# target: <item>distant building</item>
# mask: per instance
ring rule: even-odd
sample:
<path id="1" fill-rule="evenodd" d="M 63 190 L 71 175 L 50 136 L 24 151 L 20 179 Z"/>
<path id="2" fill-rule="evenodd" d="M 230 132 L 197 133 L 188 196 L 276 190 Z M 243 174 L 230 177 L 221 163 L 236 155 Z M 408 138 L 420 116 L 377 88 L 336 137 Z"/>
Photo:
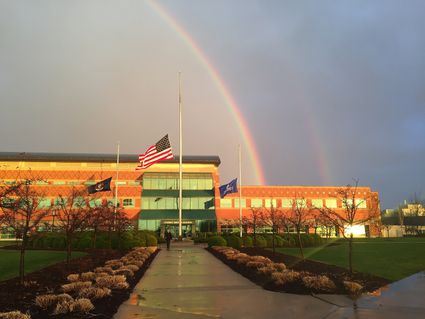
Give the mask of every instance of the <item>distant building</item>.
<path id="1" fill-rule="evenodd" d="M 112 176 L 111 191 L 96 194 L 96 200 L 114 202 L 114 190 L 118 185 L 118 205 L 124 208 L 127 215 L 138 229 L 146 229 L 163 233 L 166 227 L 174 233 L 178 234 L 178 204 L 179 188 L 178 173 L 179 167 L 177 158 L 155 164 L 143 171 L 135 171 L 138 161 L 137 155 L 121 155 L 117 181 L 116 176 L 117 167 L 115 154 L 66 154 L 44 153 L 0 153 L 0 184 L 7 185 L 19 179 L 38 178 L 37 186 L 45 195 L 44 206 L 54 205 L 57 197 L 73 187 L 82 189 Z M 218 189 L 220 185 L 219 170 L 220 160 L 218 156 L 183 156 L 183 179 L 182 228 L 184 236 L 189 236 L 197 231 L 208 232 L 222 232 L 235 230 L 239 215 L 239 193 L 233 193 L 221 199 Z M 336 194 L 339 187 L 331 186 L 243 186 L 241 203 L 243 216 L 249 218 L 253 208 L 266 208 L 289 209 L 293 199 L 303 199 L 306 206 L 320 208 L 326 206 L 342 213 L 344 209 L 343 204 Z M 366 219 L 371 210 L 379 209 L 378 193 L 373 191 L 368 187 L 357 187 L 358 220 Z M 357 225 L 351 230 L 356 237 L 379 236 L 379 227 L 368 221 Z M 310 231 L 325 235 L 324 227 L 317 225 L 310 227 Z M 47 222 L 54 223 L 54 215 L 47 217 Z M 333 228 L 332 235 L 340 235 Z"/>
<path id="2" fill-rule="evenodd" d="M 425 209 L 422 204 L 418 203 L 406 203 L 397 209 L 387 209 L 382 212 L 381 220 L 382 222 L 382 235 L 386 237 L 393 237 L 414 236 L 425 234 Z"/>

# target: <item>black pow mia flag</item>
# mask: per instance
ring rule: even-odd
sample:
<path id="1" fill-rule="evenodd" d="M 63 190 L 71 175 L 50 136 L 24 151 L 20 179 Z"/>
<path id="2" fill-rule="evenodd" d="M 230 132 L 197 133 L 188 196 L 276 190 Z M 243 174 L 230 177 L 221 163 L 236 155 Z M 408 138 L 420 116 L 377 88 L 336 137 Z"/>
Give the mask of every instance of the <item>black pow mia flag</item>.
<path id="1" fill-rule="evenodd" d="M 88 193 L 91 194 L 99 192 L 108 191 L 110 191 L 111 190 L 110 185 L 112 178 L 111 176 L 110 178 L 106 179 L 88 187 Z"/>

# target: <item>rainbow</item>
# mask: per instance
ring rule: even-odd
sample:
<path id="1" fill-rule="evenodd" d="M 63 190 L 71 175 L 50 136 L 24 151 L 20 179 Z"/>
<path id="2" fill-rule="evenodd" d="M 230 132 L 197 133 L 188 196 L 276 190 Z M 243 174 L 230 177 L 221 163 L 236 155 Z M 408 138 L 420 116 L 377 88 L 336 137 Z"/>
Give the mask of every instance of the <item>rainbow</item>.
<path id="1" fill-rule="evenodd" d="M 218 72 L 211 63 L 206 55 L 191 37 L 161 5 L 154 1 L 150 0 L 145 2 L 179 35 L 190 48 L 198 59 L 200 63 L 204 66 L 212 80 L 215 84 L 223 97 L 241 133 L 250 159 L 254 166 L 254 169 L 257 182 L 260 185 L 265 185 L 266 183 L 263 170 L 253 137 L 250 132 L 246 121 L 242 115 L 239 107 L 226 86 L 224 81 L 220 76 Z"/>

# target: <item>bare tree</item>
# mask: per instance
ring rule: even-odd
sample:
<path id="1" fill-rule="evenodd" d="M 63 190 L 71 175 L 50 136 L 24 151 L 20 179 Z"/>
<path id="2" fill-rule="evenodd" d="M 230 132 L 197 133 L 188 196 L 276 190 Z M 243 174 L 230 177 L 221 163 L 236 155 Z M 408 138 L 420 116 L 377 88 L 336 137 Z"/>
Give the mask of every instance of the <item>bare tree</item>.
<path id="1" fill-rule="evenodd" d="M 0 221 L 0 225 L 15 234 L 15 237 L 21 239 L 20 244 L 20 254 L 19 271 L 20 283 L 24 284 L 25 254 L 29 239 L 32 233 L 36 231 L 41 221 L 50 213 L 51 205 L 46 204 L 46 200 L 41 192 L 34 187 L 37 179 L 28 179 L 19 181 L 5 189 L 2 190 L 2 199 L 0 205 L 1 210 Z"/>
<path id="2" fill-rule="evenodd" d="M 93 231 L 92 240 L 92 248 L 96 248 L 96 244 L 97 236 L 102 227 L 105 227 L 106 222 L 106 218 L 110 215 L 109 212 L 110 209 L 107 202 L 103 202 L 99 205 L 95 205 L 95 201 L 91 200 L 89 204 L 88 214 L 87 219 L 87 227 Z"/>
<path id="3" fill-rule="evenodd" d="M 289 221 L 294 227 L 296 231 L 298 240 L 298 245 L 302 259 L 304 258 L 303 248 L 301 238 L 301 231 L 306 228 L 311 217 L 312 213 L 311 209 L 307 205 L 307 203 L 304 197 L 300 197 L 296 196 L 291 202 L 292 208 L 288 209 L 285 213 L 286 217 Z"/>
<path id="4" fill-rule="evenodd" d="M 253 234 L 253 245 L 257 247 L 257 240 L 256 235 L 259 227 L 264 226 L 262 220 L 263 220 L 262 215 L 261 208 L 251 207 L 250 217 L 244 217 L 245 223 L 247 227 L 247 229 L 251 229 Z"/>
<path id="5" fill-rule="evenodd" d="M 71 257 L 73 240 L 74 240 L 77 233 L 85 229 L 88 225 L 87 216 L 88 218 L 87 197 L 87 191 L 73 187 L 66 196 L 61 195 L 56 199 L 55 208 L 57 211 L 57 228 L 65 234 L 67 250 L 67 263 L 69 263 Z"/>
<path id="6" fill-rule="evenodd" d="M 372 216 L 376 215 L 371 211 L 374 210 L 379 209 L 379 204 L 373 202 L 378 200 L 374 197 L 369 195 L 369 198 L 362 198 L 358 197 L 358 180 L 355 180 L 354 185 L 347 185 L 346 187 L 338 189 L 336 197 L 342 202 L 342 210 L 340 211 L 337 209 L 325 207 L 319 209 L 322 216 L 334 225 L 348 242 L 348 250 L 349 270 L 351 274 L 353 270 L 352 258 L 353 246 L 353 226 L 363 224 L 370 220 Z M 362 206 L 364 201 L 369 202 L 370 205 L 368 214 L 359 215 L 359 207 Z M 349 229 L 348 236 L 345 230 L 347 227 Z"/>
<path id="7" fill-rule="evenodd" d="M 278 232 L 279 226 L 281 223 L 283 213 L 282 210 L 276 208 L 273 204 L 273 199 L 271 199 L 270 202 L 271 203 L 270 208 L 268 208 L 264 207 L 261 211 L 261 222 L 264 226 L 268 226 L 271 227 L 272 233 L 272 246 L 273 256 L 275 253 L 276 239 L 276 235 Z"/>

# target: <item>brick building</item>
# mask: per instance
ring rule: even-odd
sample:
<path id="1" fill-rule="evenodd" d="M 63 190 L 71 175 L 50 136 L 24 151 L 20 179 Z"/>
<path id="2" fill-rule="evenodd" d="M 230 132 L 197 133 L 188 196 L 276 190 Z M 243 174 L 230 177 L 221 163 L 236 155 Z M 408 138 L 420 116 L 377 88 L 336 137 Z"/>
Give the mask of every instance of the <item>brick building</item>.
<path id="1" fill-rule="evenodd" d="M 0 153 L 0 183 L 6 185 L 20 179 L 33 178 L 37 179 L 36 186 L 43 195 L 43 203 L 47 206 L 54 205 L 56 198 L 71 188 L 86 188 L 101 180 L 112 177 L 111 191 L 97 193 L 96 201 L 108 201 L 114 204 L 114 190 L 118 185 L 118 205 L 123 207 L 127 215 L 139 229 L 147 229 L 163 232 L 166 227 L 176 234 L 178 225 L 178 169 L 178 157 L 155 164 L 143 171 L 136 171 L 138 155 L 121 155 L 117 179 L 117 169 L 116 156 L 112 154 L 66 154 L 44 153 Z M 233 193 L 220 200 L 218 187 L 220 186 L 219 170 L 220 160 L 218 156 L 183 156 L 183 174 L 182 231 L 185 236 L 197 231 L 223 231 L 234 229 L 239 218 L 239 194 Z M 327 207 L 343 211 L 343 203 L 335 195 L 339 187 L 305 186 L 243 186 L 241 203 L 243 216 L 249 217 L 253 208 L 266 208 L 289 209 L 294 199 L 302 199 L 307 207 Z M 372 210 L 378 209 L 378 194 L 367 187 L 358 187 L 358 218 L 366 217 Z M 368 236 L 377 234 L 373 227 L 367 223 L 357 226 L 355 233 L 359 236 Z M 54 222 L 54 215 L 48 217 L 49 222 Z M 215 204 L 210 206 L 207 202 Z"/>

